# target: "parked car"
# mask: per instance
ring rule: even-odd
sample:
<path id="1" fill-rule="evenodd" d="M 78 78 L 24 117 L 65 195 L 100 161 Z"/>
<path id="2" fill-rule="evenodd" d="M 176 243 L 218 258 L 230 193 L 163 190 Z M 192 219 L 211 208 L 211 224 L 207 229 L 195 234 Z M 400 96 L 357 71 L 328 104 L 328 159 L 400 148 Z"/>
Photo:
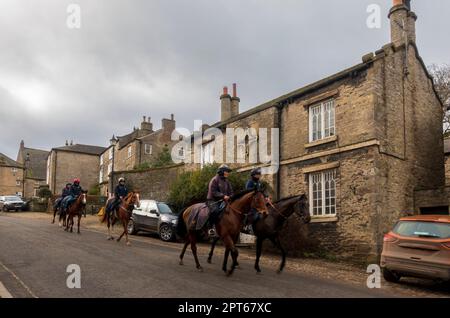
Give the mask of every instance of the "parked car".
<path id="1" fill-rule="evenodd" d="M 22 211 L 26 209 L 26 202 L 25 202 L 18 196 L 0 196 L 0 209 L 3 211 L 9 211 L 13 210 L 18 211 Z"/>
<path id="2" fill-rule="evenodd" d="M 406 276 L 428 278 L 440 281 L 450 281 L 450 216 L 436 215 L 420 215 L 402 218 L 397 222 L 392 231 L 384 236 L 384 244 L 381 259 L 381 265 L 384 277 L 387 281 L 394 282 L 398 282 L 402 276 Z"/>
<path id="3" fill-rule="evenodd" d="M 140 200 L 140 207 L 133 210 L 132 216 L 128 226 L 128 233 L 133 235 L 140 231 L 150 232 L 159 234 L 162 241 L 171 241 L 175 239 L 176 235 L 175 233 L 177 224 L 178 217 L 166 203 L 153 200 Z"/>

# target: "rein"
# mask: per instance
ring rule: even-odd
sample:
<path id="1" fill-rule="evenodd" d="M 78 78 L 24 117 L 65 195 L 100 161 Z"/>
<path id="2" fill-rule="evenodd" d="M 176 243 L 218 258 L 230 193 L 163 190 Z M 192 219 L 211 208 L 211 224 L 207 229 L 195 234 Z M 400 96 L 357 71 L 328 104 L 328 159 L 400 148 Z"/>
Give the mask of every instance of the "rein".
<path id="1" fill-rule="evenodd" d="M 269 205 L 280 215 L 286 220 L 289 218 L 285 216 L 280 210 L 275 207 L 273 203 L 269 201 Z"/>

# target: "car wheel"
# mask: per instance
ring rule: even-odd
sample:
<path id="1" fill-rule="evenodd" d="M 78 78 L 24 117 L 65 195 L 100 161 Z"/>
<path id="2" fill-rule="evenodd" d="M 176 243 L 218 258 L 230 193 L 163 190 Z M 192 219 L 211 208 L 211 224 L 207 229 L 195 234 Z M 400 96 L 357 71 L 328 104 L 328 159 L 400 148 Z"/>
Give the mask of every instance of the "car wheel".
<path id="1" fill-rule="evenodd" d="M 4 205 L 2 209 L 4 212 L 8 212 L 8 208 L 5 206 Z"/>
<path id="2" fill-rule="evenodd" d="M 133 235 L 137 234 L 138 231 L 137 230 L 135 224 L 133 220 L 130 220 L 128 224 L 127 230 L 129 235 Z"/>
<path id="3" fill-rule="evenodd" d="M 173 240 L 174 236 L 174 232 L 172 228 L 172 227 L 167 224 L 163 224 L 160 228 L 159 235 L 161 239 L 162 240 L 166 242 L 171 241 Z"/>
<path id="4" fill-rule="evenodd" d="M 400 275 L 385 268 L 383 270 L 383 276 L 386 281 L 396 283 L 400 280 L 401 276 Z"/>

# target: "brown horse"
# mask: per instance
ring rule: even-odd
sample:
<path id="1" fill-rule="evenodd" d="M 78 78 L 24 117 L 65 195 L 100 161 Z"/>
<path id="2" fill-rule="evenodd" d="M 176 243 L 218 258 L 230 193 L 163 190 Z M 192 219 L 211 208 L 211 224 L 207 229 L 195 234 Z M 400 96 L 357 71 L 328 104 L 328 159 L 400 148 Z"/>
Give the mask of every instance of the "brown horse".
<path id="1" fill-rule="evenodd" d="M 74 218 L 76 216 L 78 216 L 77 223 L 77 233 L 80 234 L 80 222 L 82 215 L 82 213 L 86 205 L 87 199 L 87 191 L 86 193 L 85 191 L 80 194 L 76 200 L 71 206 L 67 208 L 67 210 L 65 214 L 67 215 L 65 232 L 66 231 L 68 231 L 73 232 Z M 62 211 L 61 214 L 63 213 Z"/>
<path id="2" fill-rule="evenodd" d="M 222 217 L 216 225 L 217 233 L 224 243 L 226 247 L 222 269 L 227 275 L 231 275 L 237 265 L 238 251 L 235 245 L 238 240 L 244 216 L 249 213 L 251 209 L 255 209 L 262 213 L 267 213 L 267 209 L 264 196 L 261 191 L 253 190 L 248 190 L 239 194 L 232 196 L 226 207 Z M 191 244 L 191 248 L 195 259 L 196 267 L 199 271 L 203 270 L 200 264 L 197 255 L 196 236 L 199 232 L 194 229 L 190 229 L 188 223 L 189 217 L 193 210 L 193 206 L 189 206 L 183 213 L 180 213 L 178 224 L 178 235 L 185 238 L 185 244 L 180 255 L 180 265 L 183 265 L 183 258 L 188 245 Z M 233 262 L 231 269 L 227 271 L 227 265 L 228 257 L 231 252 Z M 204 228 L 199 231 L 205 231 Z"/>
<path id="3" fill-rule="evenodd" d="M 309 206 L 307 197 L 304 195 L 294 196 L 282 199 L 273 204 L 269 204 L 269 215 L 265 218 L 259 218 L 253 225 L 253 229 L 254 233 L 257 238 L 255 269 L 259 274 L 261 271 L 259 262 L 262 251 L 262 244 L 265 239 L 269 239 L 282 253 L 282 260 L 278 272 L 279 274 L 283 271 L 286 261 L 286 253 L 280 242 L 280 233 L 283 225 L 288 218 L 295 212 L 305 224 L 310 222 L 311 219 L 309 211 Z M 214 250 L 219 238 L 216 238 L 212 244 L 208 259 L 208 263 L 211 263 Z"/>
<path id="4" fill-rule="evenodd" d="M 135 206 L 138 207 L 140 206 L 139 193 L 135 192 L 130 192 L 121 202 L 117 210 L 117 218 L 114 212 L 115 211 L 105 212 L 103 216 L 102 223 L 107 222 L 108 232 L 108 240 L 115 240 L 111 233 L 111 229 L 118 220 L 120 220 L 123 226 L 123 230 L 122 234 L 118 237 L 117 241 L 118 243 L 125 234 L 126 240 L 126 244 L 131 245 L 130 240 L 129 242 L 127 227 L 128 229 L 128 224 L 130 220 L 132 212 Z"/>

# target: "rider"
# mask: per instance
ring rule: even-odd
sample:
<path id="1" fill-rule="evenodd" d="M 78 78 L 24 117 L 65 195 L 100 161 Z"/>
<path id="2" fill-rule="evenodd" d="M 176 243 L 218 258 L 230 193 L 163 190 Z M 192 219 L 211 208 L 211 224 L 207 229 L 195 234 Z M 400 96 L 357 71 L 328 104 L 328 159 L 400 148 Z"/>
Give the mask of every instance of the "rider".
<path id="1" fill-rule="evenodd" d="M 54 210 L 59 209 L 60 206 L 65 197 L 67 197 L 70 193 L 70 189 L 72 185 L 71 183 L 67 183 L 65 187 L 66 188 L 63 188 L 61 196 L 55 201 L 54 206 Z"/>
<path id="2" fill-rule="evenodd" d="M 82 187 L 80 185 L 80 179 L 76 178 L 75 178 L 71 187 L 70 186 L 69 194 L 62 202 L 63 209 L 67 209 L 70 205 L 71 204 L 80 196 L 83 191 Z"/>
<path id="3" fill-rule="evenodd" d="M 262 173 L 261 168 L 256 168 L 251 171 L 250 179 L 247 182 L 245 187 L 247 190 L 254 189 L 262 189 L 262 185 L 261 181 Z M 244 231 L 251 232 L 249 233 L 253 232 L 252 225 L 253 224 L 259 219 L 260 215 L 257 210 L 254 209 L 253 208 L 243 224 L 247 224 L 244 229 Z M 267 194 L 264 194 L 265 198 L 266 198 L 266 202 L 270 203 L 270 199 Z"/>
<path id="4" fill-rule="evenodd" d="M 215 236 L 216 233 L 214 228 L 217 221 L 218 217 L 225 207 L 225 203 L 228 202 L 233 193 L 231 184 L 228 179 L 229 175 L 232 169 L 224 164 L 219 167 L 217 171 L 217 175 L 210 180 L 208 188 L 207 203 L 210 213 L 208 225 L 209 230 L 208 232 L 210 236 Z"/>
<path id="5" fill-rule="evenodd" d="M 115 213 L 121 202 L 128 194 L 129 192 L 125 184 L 125 180 L 123 177 L 119 178 L 119 184 L 116 186 L 114 194 L 114 199 L 110 204 L 108 211 L 114 211 L 114 213 Z"/>

